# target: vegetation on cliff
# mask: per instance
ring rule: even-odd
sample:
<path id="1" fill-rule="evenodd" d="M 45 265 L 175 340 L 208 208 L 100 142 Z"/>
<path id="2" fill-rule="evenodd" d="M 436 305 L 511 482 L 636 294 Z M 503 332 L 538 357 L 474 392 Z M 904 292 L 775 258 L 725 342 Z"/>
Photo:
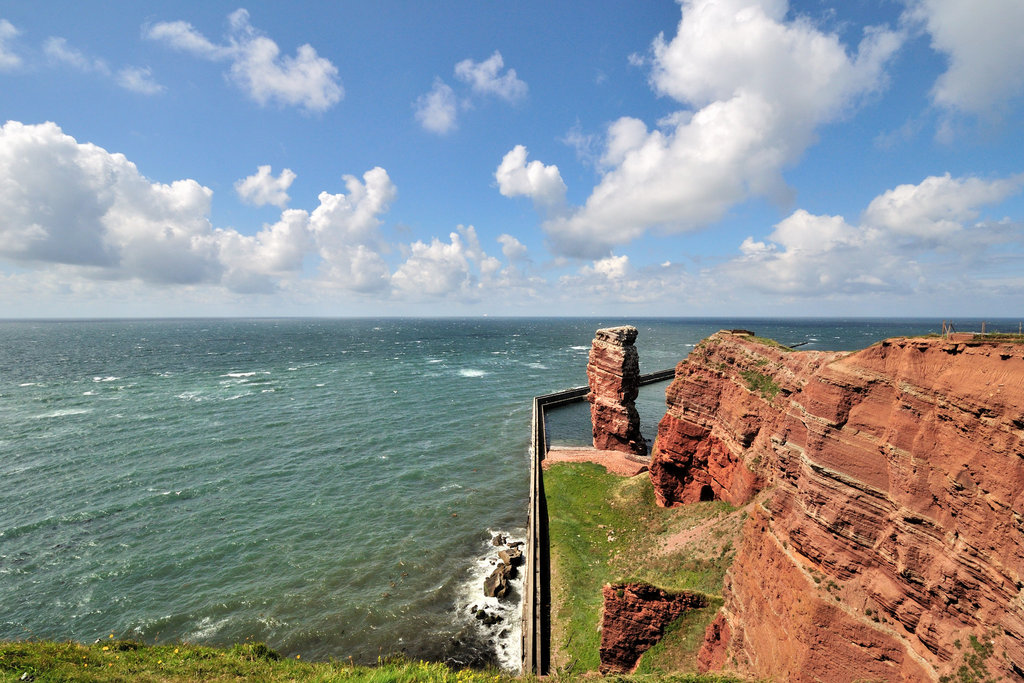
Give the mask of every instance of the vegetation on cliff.
<path id="1" fill-rule="evenodd" d="M 670 626 L 664 640 L 646 653 L 637 672 L 695 672 L 696 655 L 707 627 L 721 603 L 722 578 L 734 555 L 733 539 L 746 513 L 719 501 L 669 509 L 656 506 L 651 479 L 645 474 L 626 479 L 606 472 L 602 466 L 589 463 L 555 463 L 545 473 L 545 494 L 548 508 L 552 571 L 552 668 L 562 675 L 598 670 L 601 633 L 598 629 L 602 604 L 602 586 L 607 583 L 641 581 L 669 591 L 692 590 L 709 595 L 709 607 L 687 613 Z"/>

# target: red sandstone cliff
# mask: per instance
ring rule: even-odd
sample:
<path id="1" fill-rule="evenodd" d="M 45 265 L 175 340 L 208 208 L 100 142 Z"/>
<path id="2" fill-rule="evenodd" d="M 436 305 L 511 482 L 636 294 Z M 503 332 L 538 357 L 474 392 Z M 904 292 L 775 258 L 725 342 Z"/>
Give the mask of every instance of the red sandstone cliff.
<path id="1" fill-rule="evenodd" d="M 594 447 L 600 450 L 613 450 L 638 455 L 647 455 L 647 446 L 640 432 L 640 419 L 634 403 L 639 391 L 639 355 L 634 344 L 639 331 L 631 325 L 597 330 L 591 347 L 587 368 L 588 383 L 590 390 L 586 398 L 591 404 Z"/>
<path id="2" fill-rule="evenodd" d="M 794 352 L 742 335 L 719 333 L 701 343 L 679 367 L 667 394 L 668 410 L 659 427 L 650 470 L 659 503 L 670 506 L 714 497 L 739 505 L 755 501 L 724 590 L 725 605 L 706 634 L 701 666 L 793 681 L 930 680 L 955 672 L 966 662 L 982 660 L 990 674 L 1024 680 L 1024 344 L 896 338 L 855 353 Z"/>

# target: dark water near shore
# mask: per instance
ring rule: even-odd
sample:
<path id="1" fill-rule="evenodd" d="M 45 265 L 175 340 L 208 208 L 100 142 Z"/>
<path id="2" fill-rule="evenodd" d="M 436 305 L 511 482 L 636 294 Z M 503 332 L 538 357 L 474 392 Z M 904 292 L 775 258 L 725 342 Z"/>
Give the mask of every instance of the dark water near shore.
<path id="1" fill-rule="evenodd" d="M 48 638 L 90 641 L 111 635 L 150 642 L 180 640 L 223 645 L 253 637 L 287 654 L 371 662 L 390 652 L 471 663 L 518 660 L 518 605 L 485 601 L 480 594 L 492 533 L 525 534 L 530 400 L 535 395 L 586 383 L 585 360 L 596 327 L 636 323 L 643 373 L 674 366 L 703 337 L 723 327 L 742 327 L 806 349 L 855 349 L 893 335 L 938 332 L 941 321 L 516 319 L 284 320 L 0 322 L 0 639 Z M 586 439 L 587 421 L 574 407 L 557 419 L 552 440 Z M 644 390 L 640 406 L 648 439 L 663 411 L 663 384 Z M 481 631 L 466 606 L 486 603 L 506 619 L 491 631 Z"/>

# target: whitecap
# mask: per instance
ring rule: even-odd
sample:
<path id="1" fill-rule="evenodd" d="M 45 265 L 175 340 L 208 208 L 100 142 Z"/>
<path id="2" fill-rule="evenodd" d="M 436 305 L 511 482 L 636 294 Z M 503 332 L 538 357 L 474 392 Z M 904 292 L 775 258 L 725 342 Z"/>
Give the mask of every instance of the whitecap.
<path id="1" fill-rule="evenodd" d="M 23 383 L 19 384 L 20 387 L 41 386 L 43 386 L 41 384 L 33 382 L 25 382 L 27 383 Z"/>
<path id="2" fill-rule="evenodd" d="M 37 416 L 37 418 L 41 419 L 56 418 L 77 415 L 84 414 L 92 412 L 92 409 L 76 408 L 70 408 L 68 409 L 61 409 Z"/>
<path id="3" fill-rule="evenodd" d="M 83 396 L 92 396 L 96 395 L 96 392 L 92 391 L 87 391 L 82 393 Z"/>
<path id="4" fill-rule="evenodd" d="M 101 377 L 97 376 L 92 378 L 92 382 L 110 382 L 118 380 L 122 378 L 115 376 L 111 376 Z"/>
<path id="5" fill-rule="evenodd" d="M 527 363 L 527 367 L 535 369 L 546 370 L 550 368 L 542 363 L 538 362 L 530 362 L 532 363 Z"/>
<path id="6" fill-rule="evenodd" d="M 209 617 L 204 617 L 198 624 L 196 629 L 184 639 L 186 642 L 191 641 L 208 640 L 230 623 L 230 617 L 226 617 L 222 619 L 215 621 Z"/>
<path id="7" fill-rule="evenodd" d="M 251 377 L 256 375 L 260 373 L 254 372 L 233 372 L 219 376 L 223 377 L 242 378 Z"/>
<path id="8" fill-rule="evenodd" d="M 588 346 L 570 346 L 569 348 L 572 350 L 588 350 L 592 347 Z"/>
<path id="9" fill-rule="evenodd" d="M 442 363 L 444 359 L 427 359 L 427 361 L 426 362 L 431 364 Z"/>
<path id="10" fill-rule="evenodd" d="M 458 374 L 463 377 L 470 378 L 477 378 L 482 377 L 488 374 L 487 372 L 482 370 L 470 368 L 463 368 L 458 371 Z"/>

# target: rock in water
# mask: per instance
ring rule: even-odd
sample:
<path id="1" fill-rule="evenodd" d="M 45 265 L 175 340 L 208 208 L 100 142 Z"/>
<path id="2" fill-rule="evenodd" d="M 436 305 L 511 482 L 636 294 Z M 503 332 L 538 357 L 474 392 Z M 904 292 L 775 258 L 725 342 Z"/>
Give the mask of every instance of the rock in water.
<path id="1" fill-rule="evenodd" d="M 510 587 L 509 581 L 512 568 L 505 564 L 499 564 L 491 574 L 484 581 L 484 594 L 488 597 L 495 597 L 502 600 L 509 593 Z"/>
<path id="2" fill-rule="evenodd" d="M 597 330 L 591 347 L 587 369 L 588 382 L 590 390 L 586 398 L 591 404 L 593 443 L 596 449 L 618 451 L 639 455 L 647 455 L 646 444 L 640 432 L 640 419 L 634 403 L 639 391 L 639 355 L 634 345 L 638 332 L 632 325 Z"/>
<path id="3" fill-rule="evenodd" d="M 523 558 L 522 551 L 517 547 L 499 551 L 499 558 L 507 565 L 511 567 L 517 566 L 523 562 Z"/>

